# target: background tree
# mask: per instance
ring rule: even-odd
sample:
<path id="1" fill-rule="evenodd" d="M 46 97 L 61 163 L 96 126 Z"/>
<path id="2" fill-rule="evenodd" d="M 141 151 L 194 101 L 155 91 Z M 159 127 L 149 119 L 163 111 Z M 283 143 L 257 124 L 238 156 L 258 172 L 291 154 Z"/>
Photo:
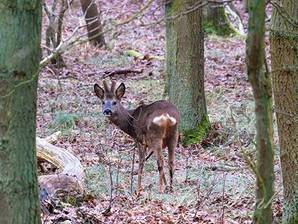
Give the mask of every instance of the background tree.
<path id="1" fill-rule="evenodd" d="M 85 19 L 87 26 L 89 41 L 95 45 L 100 47 L 104 45 L 105 45 L 105 41 L 104 36 L 105 35 L 101 34 L 102 30 L 103 30 L 98 11 L 97 6 L 94 1 L 95 0 L 80 0 L 82 9 Z"/>
<path id="2" fill-rule="evenodd" d="M 68 8 L 69 4 L 71 4 L 71 2 L 69 3 L 65 0 L 61 0 L 58 4 L 57 0 L 53 0 L 51 3 L 51 9 L 47 6 L 46 2 L 43 3 L 43 7 L 46 14 L 48 18 L 49 23 L 46 29 L 46 45 L 48 49 L 48 56 L 52 53 L 50 49 L 56 49 L 59 45 L 61 43 L 62 37 L 62 31 L 63 25 L 64 15 Z M 61 54 L 57 54 L 57 56 L 51 60 L 51 63 L 56 65 L 59 68 L 65 66 L 62 55 Z"/>
<path id="3" fill-rule="evenodd" d="M 204 87 L 204 38 L 202 30 L 202 11 L 201 7 L 188 13 L 182 13 L 188 9 L 194 8 L 196 4 L 200 4 L 200 2 L 193 0 L 174 0 L 166 3 L 166 18 L 174 17 L 166 20 L 166 70 L 167 80 L 165 92 L 169 95 L 169 99 L 177 106 L 181 114 L 180 130 L 184 136 L 184 143 L 195 143 L 201 140 L 207 131 L 209 126 L 209 123 L 207 114 Z"/>
<path id="4" fill-rule="evenodd" d="M 251 0 L 249 3 L 249 19 L 246 52 L 248 77 L 252 86 L 255 102 L 256 125 L 257 133 L 256 139 L 257 157 L 257 163 L 256 167 L 253 166 L 257 178 L 256 205 L 254 215 L 254 223 L 272 223 L 272 211 L 271 206 L 273 194 L 274 173 L 273 172 L 273 159 L 274 153 L 272 148 L 273 140 L 272 106 L 272 95 L 270 73 L 264 67 L 265 56 L 264 45 L 265 21 L 265 0 Z"/>
<path id="5" fill-rule="evenodd" d="M 243 5 L 245 12 L 248 12 L 248 0 L 243 0 Z"/>
<path id="6" fill-rule="evenodd" d="M 38 72 L 41 53 L 40 48 L 41 24 L 41 11 L 42 13 L 41 1 L 18 0 L 20 1 L 1 1 L 0 14 L 0 92 L 0 224 L 40 223 L 36 160 L 36 145 L 35 141 L 36 135 L 36 103 Z"/>
<path id="7" fill-rule="evenodd" d="M 224 4 L 222 3 L 215 3 L 209 2 L 206 8 L 204 15 L 204 21 L 203 23 L 204 31 L 208 33 L 211 33 L 222 36 L 228 36 L 237 32 L 229 20 L 226 14 Z"/>
<path id="8" fill-rule="evenodd" d="M 275 108 L 277 119 L 278 131 L 280 147 L 280 157 L 283 181 L 284 197 L 284 202 L 283 223 L 298 223 L 298 71 L 298 2 L 293 0 L 289 1 L 283 0 L 280 3 L 282 7 L 275 2 L 272 17 L 272 23 L 270 36 L 272 64 L 273 84 Z"/>

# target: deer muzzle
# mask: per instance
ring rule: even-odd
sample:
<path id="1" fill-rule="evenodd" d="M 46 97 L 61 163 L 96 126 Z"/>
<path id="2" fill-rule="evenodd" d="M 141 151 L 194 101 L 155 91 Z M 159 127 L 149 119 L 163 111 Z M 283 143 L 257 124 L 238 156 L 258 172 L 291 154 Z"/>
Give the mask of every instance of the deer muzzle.
<path id="1" fill-rule="evenodd" d="M 112 115 L 112 111 L 109 109 L 105 109 L 103 112 L 104 115 L 107 116 L 111 116 Z"/>

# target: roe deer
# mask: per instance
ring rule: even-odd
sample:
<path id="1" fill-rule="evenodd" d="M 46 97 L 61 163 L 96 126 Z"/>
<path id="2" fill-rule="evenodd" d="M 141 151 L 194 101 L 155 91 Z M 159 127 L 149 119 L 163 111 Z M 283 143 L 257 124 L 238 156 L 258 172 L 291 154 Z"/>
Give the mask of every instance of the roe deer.
<path id="1" fill-rule="evenodd" d="M 170 178 L 170 191 L 172 189 L 174 170 L 174 153 L 178 138 L 178 125 L 180 117 L 177 108 L 172 104 L 164 100 L 157 101 L 147 105 L 142 105 L 136 108 L 137 109 L 128 110 L 122 106 L 120 102 L 125 92 L 125 86 L 122 82 L 115 91 L 115 83 L 113 80 L 110 88 L 104 80 L 102 89 L 98 84 L 94 85 L 95 94 L 102 100 L 102 110 L 104 115 L 107 116 L 110 121 L 134 139 L 139 144 L 139 158 L 138 181 L 137 191 L 138 193 L 142 190 L 141 182 L 146 154 L 146 148 L 152 151 L 156 156 L 159 175 L 159 191 L 163 192 L 164 188 L 167 184 L 163 169 L 164 165 L 163 154 L 162 149 L 168 147 L 168 162 Z"/>

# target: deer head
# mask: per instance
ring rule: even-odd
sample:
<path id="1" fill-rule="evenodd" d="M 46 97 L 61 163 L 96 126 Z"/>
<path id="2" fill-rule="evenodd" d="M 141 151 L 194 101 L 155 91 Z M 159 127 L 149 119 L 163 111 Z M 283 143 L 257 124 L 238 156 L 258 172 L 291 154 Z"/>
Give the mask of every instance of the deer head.
<path id="1" fill-rule="evenodd" d="M 102 102 L 102 111 L 105 116 L 110 117 L 117 113 L 121 107 L 120 102 L 125 92 L 125 87 L 124 83 L 121 83 L 115 91 L 115 85 L 116 85 L 115 81 L 112 81 L 112 84 L 110 88 L 109 87 L 106 82 L 107 81 L 103 81 L 103 88 L 102 88 L 97 84 L 94 85 L 94 90 L 97 97 L 99 97 Z"/>

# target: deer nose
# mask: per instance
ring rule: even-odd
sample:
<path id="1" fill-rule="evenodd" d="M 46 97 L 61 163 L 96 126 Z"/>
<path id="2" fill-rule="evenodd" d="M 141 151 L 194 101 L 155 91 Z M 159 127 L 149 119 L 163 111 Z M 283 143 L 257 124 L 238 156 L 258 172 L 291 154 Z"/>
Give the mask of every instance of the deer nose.
<path id="1" fill-rule="evenodd" d="M 105 109 L 103 112 L 103 114 L 107 116 L 111 116 L 112 115 L 112 111 L 109 109 Z"/>

